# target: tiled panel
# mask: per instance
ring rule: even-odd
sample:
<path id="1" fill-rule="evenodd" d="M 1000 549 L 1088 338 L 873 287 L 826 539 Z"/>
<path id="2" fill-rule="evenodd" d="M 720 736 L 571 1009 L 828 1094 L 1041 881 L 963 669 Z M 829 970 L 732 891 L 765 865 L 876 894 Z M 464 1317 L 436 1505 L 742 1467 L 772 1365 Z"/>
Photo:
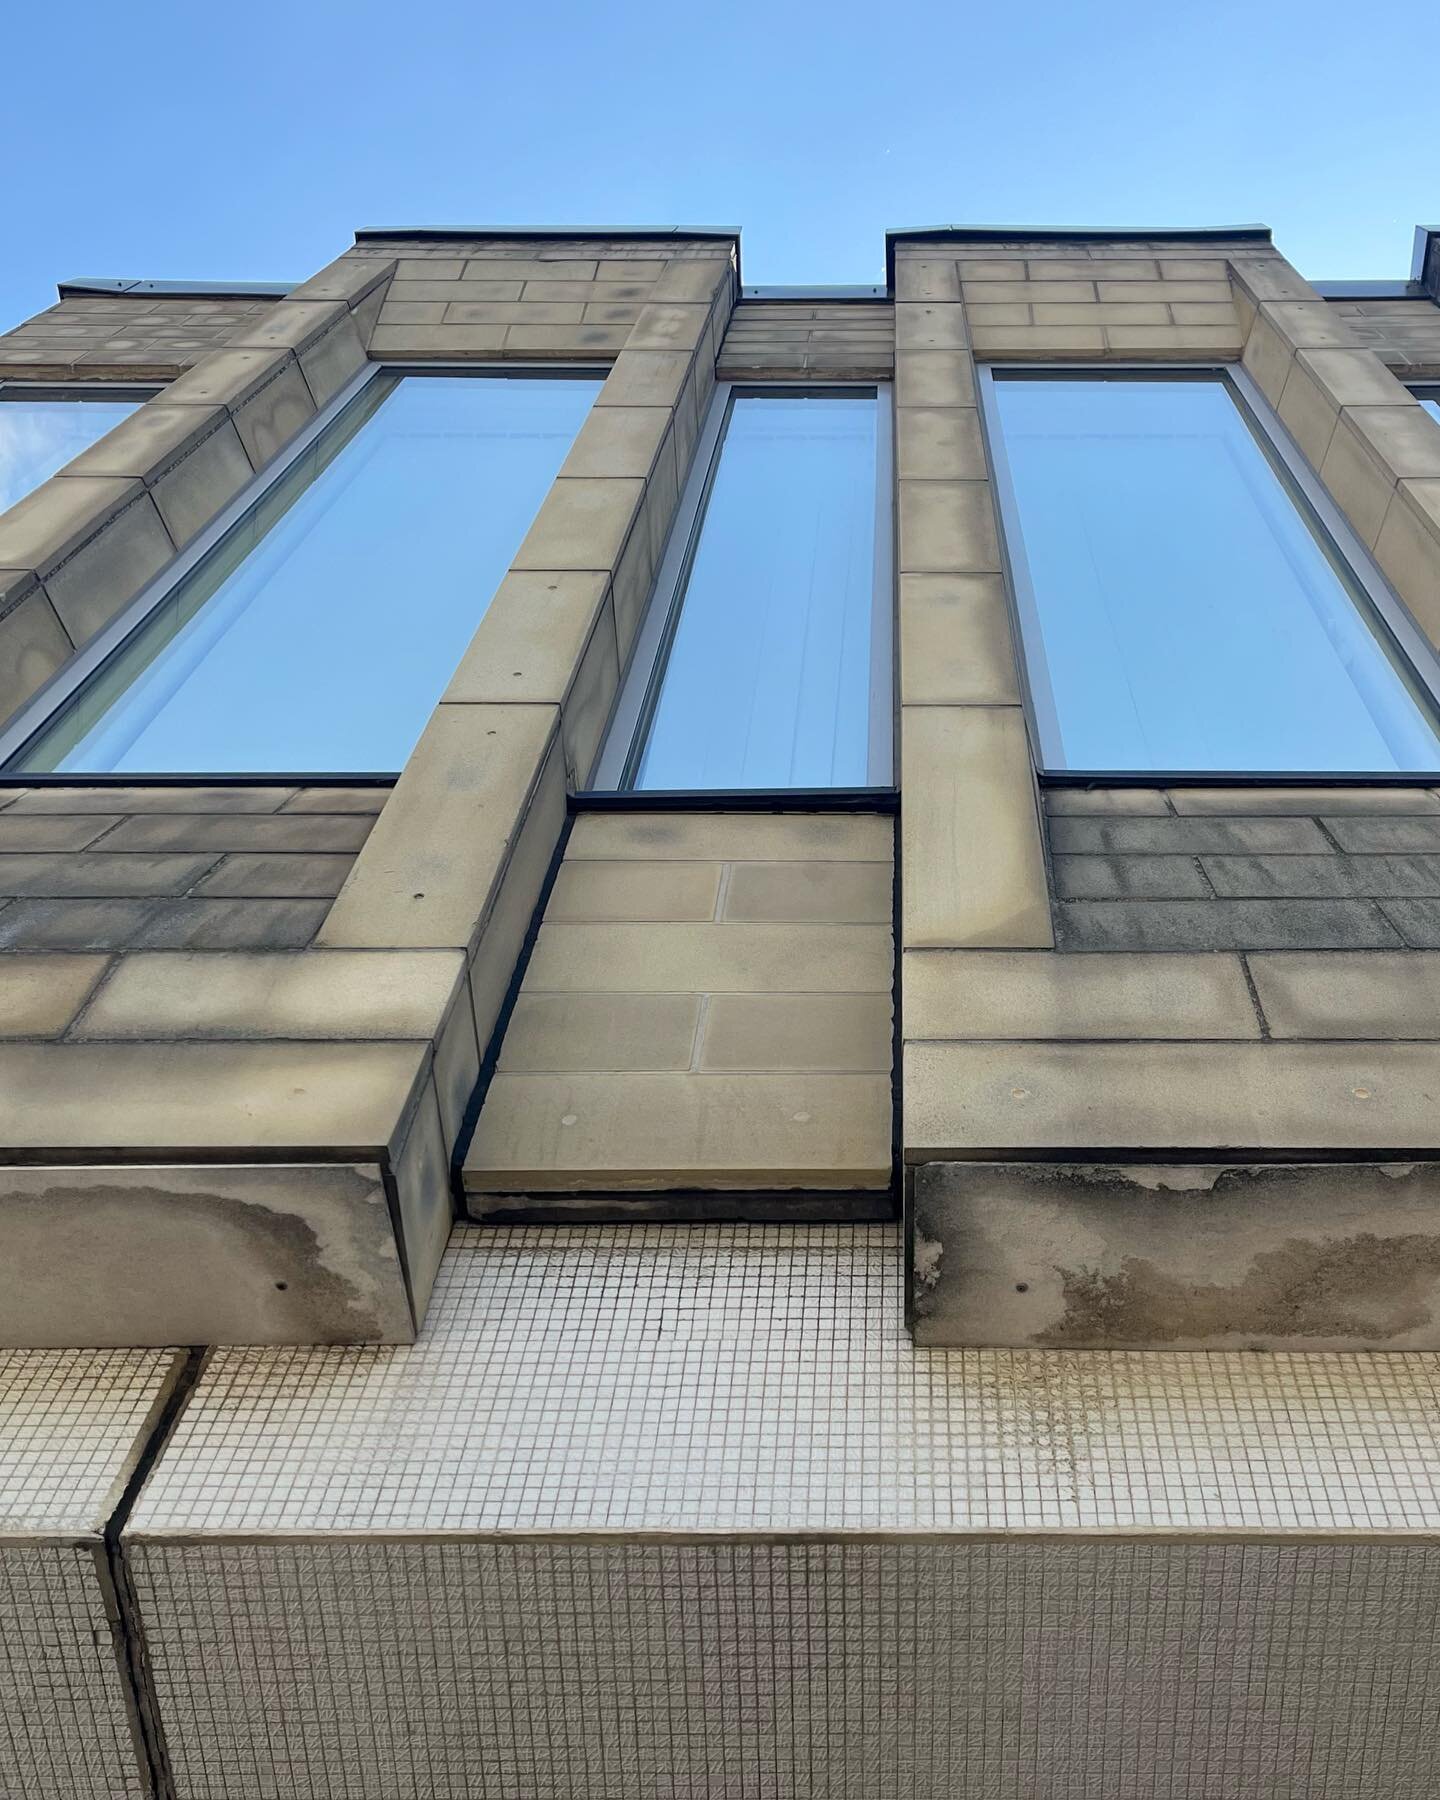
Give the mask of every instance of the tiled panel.
<path id="1" fill-rule="evenodd" d="M 0 952 L 164 950 L 288 950 L 304 948 L 319 930 L 388 794 L 385 787 L 66 786 L 0 787 Z"/>
<path id="2" fill-rule="evenodd" d="M 180 1362 L 172 1351 L 0 1352 L 0 1796 L 7 1800 L 133 1800 L 148 1796 L 112 1625 L 113 1604 L 100 1539 Z"/>
<path id="3" fill-rule="evenodd" d="M 1435 1357 L 922 1352 L 903 1333 L 898 1238 L 890 1228 L 681 1226 L 458 1232 L 420 1343 L 400 1351 L 218 1351 L 138 1507 L 127 1543 L 180 1794 L 194 1800 L 402 1800 L 1239 1800 L 1418 1800 L 1429 1795 L 1440 1557 L 1420 1536 L 1440 1527 Z"/>
<path id="4" fill-rule="evenodd" d="M 151 1533 L 593 1530 L 1210 1531 L 1440 1529 L 1440 1357 L 916 1350 L 903 1328 L 898 1234 L 888 1226 L 654 1226 L 456 1230 L 418 1344 L 400 1349 L 217 1349 L 171 1445 L 140 1498 L 131 1529 Z"/>
<path id="5" fill-rule="evenodd" d="M 894 371 L 895 309 L 891 303 L 741 300 L 736 304 L 720 350 L 718 374 L 721 379 L 776 378 L 782 375 L 889 379 Z"/>
<path id="6" fill-rule="evenodd" d="M 1056 941 L 1064 950 L 1115 952 L 1434 949 L 1440 943 L 1440 798 L 1426 788 L 1049 789 L 1046 804 Z"/>

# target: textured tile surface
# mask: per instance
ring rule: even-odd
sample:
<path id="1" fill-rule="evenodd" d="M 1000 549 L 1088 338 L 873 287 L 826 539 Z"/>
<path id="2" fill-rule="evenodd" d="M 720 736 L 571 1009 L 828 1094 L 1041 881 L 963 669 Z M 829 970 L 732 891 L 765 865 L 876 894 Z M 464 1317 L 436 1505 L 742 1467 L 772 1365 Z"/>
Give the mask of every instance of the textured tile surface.
<path id="1" fill-rule="evenodd" d="M 897 1233 L 885 1227 L 629 1227 L 457 1232 L 420 1343 L 400 1350 L 217 1352 L 126 1539 L 180 1794 L 197 1800 L 1003 1800 L 1429 1800 L 1440 1550 L 1410 1535 L 1440 1528 L 1435 1357 L 921 1352 L 903 1334 Z"/>
<path id="2" fill-rule="evenodd" d="M 890 1227 L 726 1226 L 458 1229 L 446 1255 L 420 1342 L 404 1349 L 217 1349 L 133 1515 L 131 1532 L 866 1531 L 1440 1531 L 1440 1356 L 917 1350 L 904 1331 L 898 1233 Z"/>
<path id="3" fill-rule="evenodd" d="M 138 1800 L 146 1792 L 107 1606 L 108 1578 L 99 1540 L 180 1359 L 166 1351 L 0 1352 L 0 1797 L 9 1800 Z"/>

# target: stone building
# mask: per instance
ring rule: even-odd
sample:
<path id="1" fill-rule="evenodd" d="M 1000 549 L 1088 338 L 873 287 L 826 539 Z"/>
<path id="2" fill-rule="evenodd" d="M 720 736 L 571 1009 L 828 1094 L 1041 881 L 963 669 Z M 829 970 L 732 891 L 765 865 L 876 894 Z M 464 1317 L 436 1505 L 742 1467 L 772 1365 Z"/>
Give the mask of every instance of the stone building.
<path id="1" fill-rule="evenodd" d="M 883 287 L 747 288 L 735 231 L 372 231 L 298 287 L 80 280 L 0 343 L 0 1794 L 10 1800 L 1211 1800 L 1427 1800 L 1435 1791 L 1440 1549 L 1440 385 L 1440 233 L 1420 230 L 1411 279 L 1312 286 L 1258 228 L 1018 231 L 946 227 L 891 232 Z"/>

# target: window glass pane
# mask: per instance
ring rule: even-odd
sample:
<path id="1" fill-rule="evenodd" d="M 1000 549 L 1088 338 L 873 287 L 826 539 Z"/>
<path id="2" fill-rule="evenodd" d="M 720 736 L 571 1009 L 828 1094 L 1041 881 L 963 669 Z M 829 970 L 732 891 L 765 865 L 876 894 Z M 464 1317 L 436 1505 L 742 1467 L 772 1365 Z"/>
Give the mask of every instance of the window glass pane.
<path id="1" fill-rule="evenodd" d="M 82 397 L 68 398 L 0 399 L 0 513 L 7 509 L 135 411 L 141 401 Z"/>
<path id="2" fill-rule="evenodd" d="M 875 602 L 876 396 L 875 395 L 738 396 L 733 400 L 635 785 L 641 788 L 734 789 L 865 785 L 868 778 L 873 635 L 879 627 Z"/>
<path id="3" fill-rule="evenodd" d="M 1421 403 L 1434 419 L 1440 422 L 1440 399 L 1421 395 Z"/>
<path id="4" fill-rule="evenodd" d="M 1417 682 L 1374 628 L 1369 603 L 1300 509 L 1222 379 L 1000 379 L 993 384 L 1018 517 L 1034 612 L 1028 620 L 1031 680 L 1042 721 L 1052 711 L 1060 743 L 1046 745 L 1049 766 L 1093 769 L 1373 772 L 1440 769 L 1440 744 Z"/>
<path id="5" fill-rule="evenodd" d="M 380 375 L 291 467 L 217 549 L 170 594 L 127 646 L 26 755 L 22 767 L 84 772 L 388 771 L 401 768 L 499 585 L 597 390 L 595 379 Z"/>

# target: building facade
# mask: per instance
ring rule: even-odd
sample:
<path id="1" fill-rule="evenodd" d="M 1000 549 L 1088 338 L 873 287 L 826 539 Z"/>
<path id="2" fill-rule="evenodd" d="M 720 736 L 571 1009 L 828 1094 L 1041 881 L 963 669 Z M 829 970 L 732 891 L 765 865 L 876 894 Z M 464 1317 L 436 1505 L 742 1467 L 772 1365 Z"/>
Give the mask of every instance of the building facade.
<path id="1" fill-rule="evenodd" d="M 1010 231 L 949 227 L 891 232 L 881 288 L 747 288 L 735 231 L 371 231 L 298 287 L 79 280 L 0 344 L 0 1795 L 82 1800 L 894 1800 L 1429 1799 L 1440 1688 L 1440 1132 L 1440 232 L 1420 230 L 1409 280 L 1312 286 L 1258 228 Z"/>

